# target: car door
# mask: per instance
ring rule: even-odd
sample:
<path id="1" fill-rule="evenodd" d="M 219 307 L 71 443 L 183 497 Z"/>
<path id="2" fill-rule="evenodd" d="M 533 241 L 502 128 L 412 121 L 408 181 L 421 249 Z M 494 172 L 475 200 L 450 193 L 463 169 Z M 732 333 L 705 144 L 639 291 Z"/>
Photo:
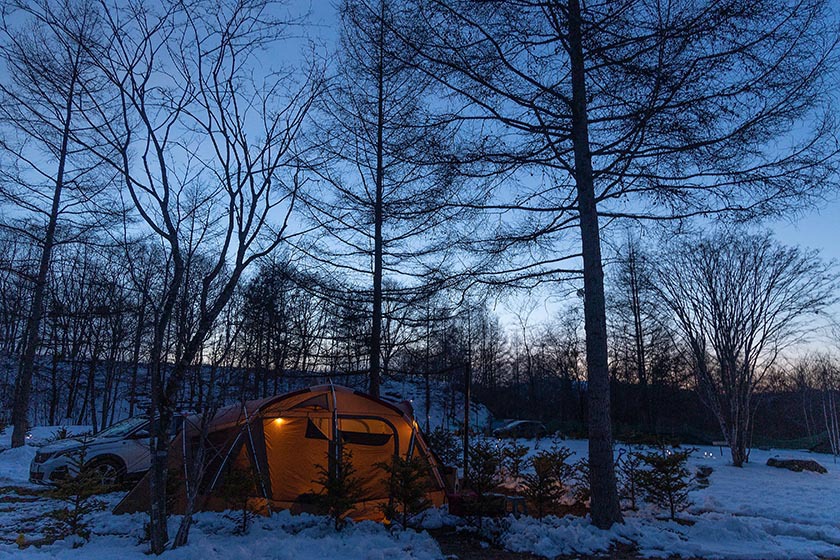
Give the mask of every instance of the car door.
<path id="1" fill-rule="evenodd" d="M 144 472 L 150 468 L 149 431 L 149 423 L 146 423 L 130 434 L 118 444 L 118 454 L 123 460 L 126 466 L 126 470 L 127 474 Z"/>

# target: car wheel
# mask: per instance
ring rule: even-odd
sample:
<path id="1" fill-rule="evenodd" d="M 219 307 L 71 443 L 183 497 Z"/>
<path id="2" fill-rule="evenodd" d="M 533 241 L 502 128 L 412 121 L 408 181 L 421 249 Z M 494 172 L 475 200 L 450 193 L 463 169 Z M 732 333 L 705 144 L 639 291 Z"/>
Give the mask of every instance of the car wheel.
<path id="1" fill-rule="evenodd" d="M 98 459 L 90 462 L 90 466 L 96 474 L 97 480 L 103 487 L 108 488 L 120 485 L 124 481 L 125 469 L 121 463 L 114 459 Z"/>

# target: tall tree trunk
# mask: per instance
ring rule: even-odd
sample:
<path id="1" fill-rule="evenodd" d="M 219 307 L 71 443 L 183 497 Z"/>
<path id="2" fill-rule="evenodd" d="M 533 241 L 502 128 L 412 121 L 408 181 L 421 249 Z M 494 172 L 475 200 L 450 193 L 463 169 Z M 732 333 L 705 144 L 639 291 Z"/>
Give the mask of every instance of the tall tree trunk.
<path id="1" fill-rule="evenodd" d="M 40 258 L 38 273 L 35 281 L 30 312 L 27 320 L 24 350 L 15 384 L 15 391 L 12 415 L 12 421 L 14 426 L 11 441 L 12 448 L 24 445 L 28 424 L 28 415 L 32 382 L 35 371 L 35 359 L 37 351 L 47 283 L 47 277 L 50 266 L 60 208 L 61 198 L 64 186 L 64 178 L 71 124 L 72 108 L 76 83 L 74 73 L 69 86 L 67 102 L 65 108 L 64 120 L 58 166 L 50 211 Z"/>
<path id="2" fill-rule="evenodd" d="M 134 334 L 132 360 L 132 369 L 129 392 L 129 416 L 134 416 L 137 397 L 137 390 L 143 329 L 145 323 L 146 301 L 145 292 L 142 296 L 140 307 L 138 311 L 137 322 L 137 327 Z"/>
<path id="3" fill-rule="evenodd" d="M 50 374 L 51 382 L 51 394 L 49 406 L 49 419 L 50 425 L 55 425 L 57 421 L 56 416 L 59 403 L 59 393 L 60 391 L 58 377 L 58 366 L 61 359 L 61 354 L 54 350 Z"/>
<path id="4" fill-rule="evenodd" d="M 167 499 L 166 488 L 167 479 L 169 438 L 168 429 L 173 415 L 172 406 L 167 395 L 164 373 L 167 367 L 164 363 L 163 348 L 167 330 L 171 320 L 184 274 L 184 264 L 175 247 L 173 253 L 173 276 L 166 293 L 164 303 L 156 320 L 150 358 L 149 369 L 151 386 L 150 413 L 153 423 L 150 433 L 150 527 L 151 553 L 161 554 L 165 551 L 168 538 L 166 503 Z"/>
<path id="5" fill-rule="evenodd" d="M 592 521 L 597 527 L 605 529 L 622 520 L 615 476 L 612 443 L 610 405 L 610 383 L 608 365 L 604 278 L 601 256 L 600 236 L 589 139 L 584 58 L 581 31 L 581 14 L 579 0 L 569 0 L 569 48 L 572 82 L 572 137 L 575 160 L 575 177 L 578 196 L 582 250 L 584 286 L 584 311 L 587 357 L 589 436 L 589 453 Z"/>
<path id="6" fill-rule="evenodd" d="M 646 366 L 646 350 L 644 340 L 644 333 L 641 314 L 641 302 L 638 265 L 636 249 L 631 244 L 628 255 L 628 267 L 632 313 L 634 325 L 634 340 L 636 355 L 636 369 L 637 379 L 642 392 L 642 404 L 643 424 L 650 428 L 652 423 L 652 418 Z"/>
<path id="7" fill-rule="evenodd" d="M 470 446 L 470 419 L 471 397 L 472 373 L 472 356 L 471 351 L 470 328 L 468 325 L 468 334 L 467 355 L 464 370 L 464 406 L 463 429 L 463 470 L 464 478 L 467 479 L 468 475 L 468 462 Z"/>
<path id="8" fill-rule="evenodd" d="M 424 372 L 425 398 L 425 408 L 424 412 L 425 416 L 425 429 L 428 434 L 431 430 L 430 421 L 431 399 L 430 376 L 430 343 L 431 315 L 427 304 L 426 326 Z"/>
<path id="9" fill-rule="evenodd" d="M 372 325 L 370 352 L 370 370 L 369 393 L 375 397 L 379 397 L 380 389 L 380 363 L 382 319 L 382 283 L 383 235 L 382 231 L 383 211 L 383 190 L 384 174 L 383 151 L 384 105 L 384 32 L 385 1 L 381 0 L 380 5 L 379 36 L 377 72 L 377 128 L 375 193 L 374 210 L 374 246 L 373 279 L 373 302 Z"/>
<path id="10" fill-rule="evenodd" d="M 97 422 L 96 395 L 95 377 L 98 358 L 96 353 L 94 353 L 91 358 L 88 371 L 88 389 L 87 393 L 89 397 L 90 413 L 90 419 L 92 430 L 94 434 L 98 433 L 99 429 Z"/>

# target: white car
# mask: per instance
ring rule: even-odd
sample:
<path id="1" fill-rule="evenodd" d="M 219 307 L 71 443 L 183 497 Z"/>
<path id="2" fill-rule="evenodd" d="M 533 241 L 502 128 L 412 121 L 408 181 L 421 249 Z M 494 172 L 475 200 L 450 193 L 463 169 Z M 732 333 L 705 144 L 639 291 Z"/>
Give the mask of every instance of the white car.
<path id="1" fill-rule="evenodd" d="M 149 435 L 150 421 L 146 417 L 136 416 L 119 422 L 93 436 L 63 439 L 43 446 L 37 452 L 30 466 L 30 482 L 45 484 L 50 484 L 76 476 L 79 461 L 74 457 L 85 447 L 85 464 L 96 468 L 104 485 L 116 485 L 129 478 L 140 476 L 150 468 Z"/>

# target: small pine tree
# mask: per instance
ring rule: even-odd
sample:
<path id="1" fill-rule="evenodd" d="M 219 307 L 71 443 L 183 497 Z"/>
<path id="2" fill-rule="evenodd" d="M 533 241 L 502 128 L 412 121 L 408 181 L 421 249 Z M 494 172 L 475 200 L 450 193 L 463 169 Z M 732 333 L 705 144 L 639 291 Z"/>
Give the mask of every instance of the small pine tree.
<path id="1" fill-rule="evenodd" d="M 330 516 L 334 522 L 335 530 L 340 531 L 346 524 L 345 516 L 363 496 L 364 492 L 362 480 L 355 476 L 356 470 L 352 463 L 352 452 L 344 447 L 342 447 L 337 461 L 333 461 L 333 469 L 329 468 L 330 462 L 330 453 L 326 454 L 327 466 L 315 465 L 319 476 L 314 481 L 322 487 L 321 492 L 316 496 L 315 503 L 321 513 Z"/>
<path id="2" fill-rule="evenodd" d="M 421 458 L 417 457 L 409 459 L 395 456 L 390 463 L 378 463 L 377 466 L 385 472 L 388 478 L 389 503 L 383 507 L 383 512 L 389 520 L 400 518 L 403 529 L 407 527 L 409 519 L 427 507 L 428 503 L 426 499 L 427 483 L 429 475 L 428 466 Z"/>
<path id="3" fill-rule="evenodd" d="M 49 492 L 49 497 L 64 503 L 65 507 L 51 511 L 46 515 L 51 519 L 45 531 L 47 538 L 54 540 L 75 536 L 80 537 L 86 541 L 90 539 L 89 515 L 95 512 L 103 510 L 105 506 L 104 502 L 94 497 L 104 490 L 97 470 L 87 462 L 87 444 L 85 441 L 81 448 L 69 457 L 70 461 L 69 470 L 77 475 L 58 482 L 56 487 Z"/>
<path id="4" fill-rule="evenodd" d="M 582 503 L 588 502 L 591 496 L 590 475 L 590 471 L 588 459 L 583 458 L 572 465 L 571 472 L 571 477 L 574 482 L 574 491 L 573 496 L 576 501 Z"/>
<path id="5" fill-rule="evenodd" d="M 522 467 L 525 463 L 525 458 L 529 450 L 528 446 L 513 441 L 503 447 L 503 464 L 508 475 L 516 480 L 521 477 Z"/>
<path id="6" fill-rule="evenodd" d="M 661 449 L 647 453 L 640 453 L 639 458 L 646 468 L 640 473 L 640 484 L 646 500 L 670 512 L 670 519 L 675 520 L 677 513 L 686 509 L 690 504 L 688 493 L 690 485 L 690 474 L 687 468 L 687 461 L 694 449 L 687 449 L 680 451 L 673 451 L 661 446 Z"/>
<path id="7" fill-rule="evenodd" d="M 642 470 L 642 462 L 641 455 L 637 452 L 632 452 L 622 449 L 619 453 L 616 464 L 620 485 L 620 497 L 629 502 L 629 508 L 633 511 L 637 510 L 637 502 L 640 490 Z"/>
<path id="8" fill-rule="evenodd" d="M 549 449 L 544 452 L 554 472 L 554 476 L 558 484 L 563 488 L 567 487 L 575 472 L 575 467 L 567 461 L 575 454 L 568 447 L 561 445 L 555 441 Z"/>
<path id="9" fill-rule="evenodd" d="M 64 440 L 70 438 L 71 434 L 67 427 L 61 426 L 55 431 L 53 435 L 48 438 L 47 441 L 51 442 Z"/>
<path id="10" fill-rule="evenodd" d="M 460 439 L 452 432 L 441 427 L 438 427 L 428 434 L 426 439 L 430 447 L 444 465 L 457 467 L 461 466 L 462 450 Z"/>
<path id="11" fill-rule="evenodd" d="M 468 486 L 480 496 L 484 495 L 495 489 L 502 482 L 501 471 L 501 456 L 496 446 L 484 440 L 478 440 L 473 443 L 468 452 L 469 463 L 466 478 Z"/>
<path id="12" fill-rule="evenodd" d="M 480 525 L 482 518 L 491 510 L 493 499 L 487 495 L 502 483 L 501 466 L 501 454 L 495 445 L 485 440 L 476 440 L 468 451 L 468 459 L 469 463 L 465 478 L 468 486 L 476 493 L 475 511 Z"/>
<path id="13" fill-rule="evenodd" d="M 234 467 L 229 470 L 224 479 L 223 483 L 219 488 L 219 493 L 227 507 L 232 511 L 239 512 L 234 516 L 228 516 L 237 522 L 236 534 L 247 534 L 255 514 L 249 506 L 249 497 L 254 495 L 256 486 L 256 476 L 252 469 L 248 468 Z"/>
<path id="14" fill-rule="evenodd" d="M 557 471 L 552 456 L 544 450 L 530 460 L 532 472 L 524 473 L 523 478 L 525 489 L 524 495 L 537 507 L 537 516 L 541 518 L 545 512 L 546 506 L 550 506 L 556 503 L 562 495 L 562 486 L 556 475 Z"/>

